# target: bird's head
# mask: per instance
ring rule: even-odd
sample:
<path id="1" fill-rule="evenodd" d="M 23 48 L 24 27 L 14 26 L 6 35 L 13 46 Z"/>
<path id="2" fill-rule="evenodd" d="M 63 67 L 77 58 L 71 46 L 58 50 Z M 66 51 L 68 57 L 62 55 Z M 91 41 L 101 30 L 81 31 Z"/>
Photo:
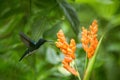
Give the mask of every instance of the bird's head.
<path id="1" fill-rule="evenodd" d="M 52 41 L 46 40 L 42 38 L 40 38 L 38 42 L 37 41 L 36 46 L 37 48 L 42 45 L 46 42 L 54 42 Z"/>
<path id="2" fill-rule="evenodd" d="M 43 44 L 48 41 L 42 38 L 40 39 L 39 39 L 38 43 L 42 45 Z"/>

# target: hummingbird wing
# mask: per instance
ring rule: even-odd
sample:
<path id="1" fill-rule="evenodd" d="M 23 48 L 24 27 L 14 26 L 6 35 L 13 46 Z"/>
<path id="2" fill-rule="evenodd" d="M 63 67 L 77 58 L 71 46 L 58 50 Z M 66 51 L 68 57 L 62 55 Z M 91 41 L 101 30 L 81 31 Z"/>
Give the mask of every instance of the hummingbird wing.
<path id="1" fill-rule="evenodd" d="M 21 31 L 20 35 L 21 39 L 25 45 L 29 48 L 31 48 L 35 47 L 35 42 L 28 37 L 23 33 Z"/>
<path id="2" fill-rule="evenodd" d="M 29 49 L 28 48 L 19 60 L 20 61 L 30 53 Z"/>

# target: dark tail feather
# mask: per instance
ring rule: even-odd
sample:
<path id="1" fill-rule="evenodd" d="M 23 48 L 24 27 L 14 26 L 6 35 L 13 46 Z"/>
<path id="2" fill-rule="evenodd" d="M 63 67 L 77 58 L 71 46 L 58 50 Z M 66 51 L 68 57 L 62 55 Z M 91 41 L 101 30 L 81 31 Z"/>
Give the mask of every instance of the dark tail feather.
<path id="1" fill-rule="evenodd" d="M 27 54 L 29 54 L 29 50 L 26 50 L 25 52 L 19 60 L 20 62 L 25 56 L 26 58 Z"/>

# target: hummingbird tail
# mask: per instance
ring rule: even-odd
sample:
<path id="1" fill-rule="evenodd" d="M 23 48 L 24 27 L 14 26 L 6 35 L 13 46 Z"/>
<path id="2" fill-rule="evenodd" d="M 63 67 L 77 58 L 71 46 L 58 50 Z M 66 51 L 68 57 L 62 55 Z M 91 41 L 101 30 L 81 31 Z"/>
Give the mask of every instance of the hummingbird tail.
<path id="1" fill-rule="evenodd" d="M 19 60 L 20 62 L 25 56 L 26 58 L 27 54 L 29 54 L 29 50 L 26 50 L 25 52 Z"/>

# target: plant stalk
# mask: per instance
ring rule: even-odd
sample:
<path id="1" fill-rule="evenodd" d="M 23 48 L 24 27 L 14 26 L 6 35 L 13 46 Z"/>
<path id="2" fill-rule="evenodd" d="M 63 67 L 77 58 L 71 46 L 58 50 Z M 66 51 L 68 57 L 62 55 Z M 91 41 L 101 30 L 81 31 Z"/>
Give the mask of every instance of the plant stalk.
<path id="1" fill-rule="evenodd" d="M 75 68 L 78 73 L 78 76 L 77 76 L 79 80 L 81 80 L 80 73 L 79 72 L 76 64 L 74 60 L 75 65 L 74 63 Z"/>

